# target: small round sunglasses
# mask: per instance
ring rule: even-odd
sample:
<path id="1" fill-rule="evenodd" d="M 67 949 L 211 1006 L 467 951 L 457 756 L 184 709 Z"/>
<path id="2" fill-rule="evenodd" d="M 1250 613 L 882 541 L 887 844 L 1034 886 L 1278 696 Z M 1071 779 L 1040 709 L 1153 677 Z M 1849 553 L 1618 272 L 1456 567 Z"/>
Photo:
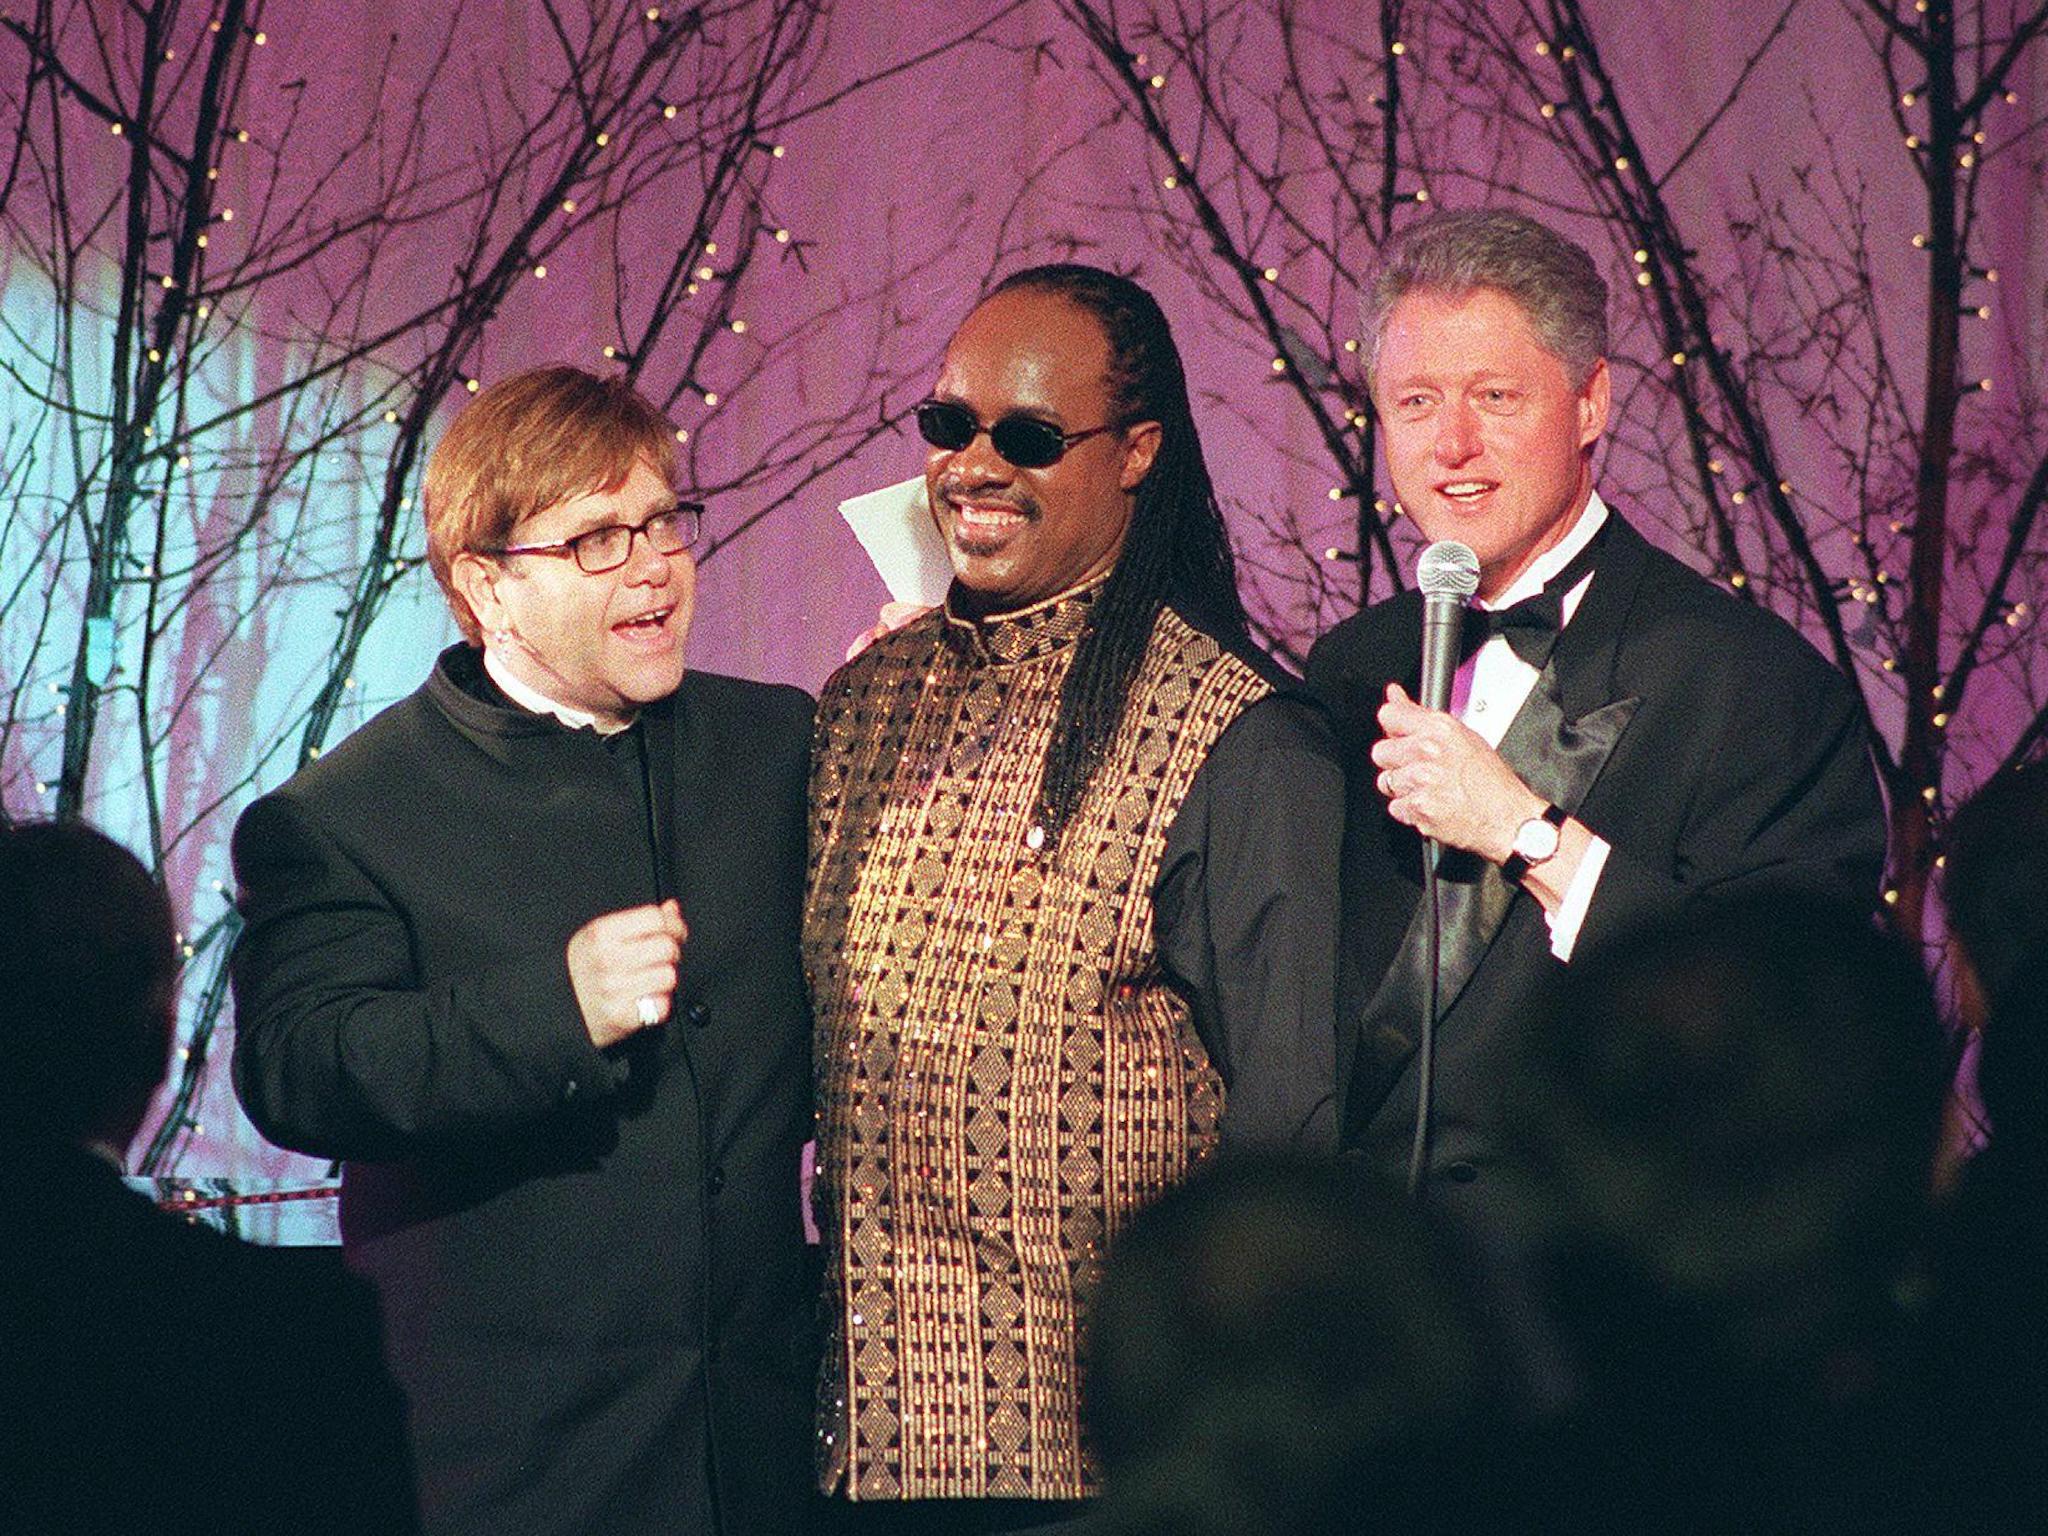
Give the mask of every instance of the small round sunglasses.
<path id="1" fill-rule="evenodd" d="M 1049 422 L 1024 414 L 1010 414 L 985 427 L 968 408 L 954 401 L 928 400 L 915 407 L 919 433 L 930 446 L 946 451 L 962 450 L 985 431 L 998 455 L 1017 468 L 1040 469 L 1057 463 L 1072 446 L 1091 437 L 1118 429 L 1125 423 L 1113 422 L 1079 432 L 1065 433 Z"/>

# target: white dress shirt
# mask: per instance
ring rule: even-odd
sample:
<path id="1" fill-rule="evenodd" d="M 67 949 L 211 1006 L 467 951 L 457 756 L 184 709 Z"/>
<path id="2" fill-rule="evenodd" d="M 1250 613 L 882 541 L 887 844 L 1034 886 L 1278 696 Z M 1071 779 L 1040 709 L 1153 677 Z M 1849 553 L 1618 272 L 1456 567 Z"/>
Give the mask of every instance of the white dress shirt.
<path id="1" fill-rule="evenodd" d="M 601 736 L 612 735 L 631 726 L 631 719 L 608 730 L 599 725 L 596 715 L 557 703 L 518 679 L 496 650 L 486 643 L 482 662 L 489 677 L 514 704 L 533 713 L 553 716 L 571 729 L 591 729 Z"/>
<path id="2" fill-rule="evenodd" d="M 1451 711 L 1495 749 L 1538 680 L 1538 670 L 1517 656 L 1503 636 L 1493 636 L 1461 667 L 1454 686 Z M 1539 557 L 1494 601 L 1475 600 L 1480 609 L 1498 610 L 1535 595 L 1589 543 L 1610 514 L 1595 491 L 1575 524 L 1559 543 Z M 1551 952 L 1561 961 L 1568 961 L 1590 906 L 1612 845 L 1594 834 L 1556 913 L 1545 913 L 1551 936 Z M 1580 581 L 1562 598 L 1562 625 L 1568 626 L 1592 582 L 1597 578 L 1597 570 Z"/>

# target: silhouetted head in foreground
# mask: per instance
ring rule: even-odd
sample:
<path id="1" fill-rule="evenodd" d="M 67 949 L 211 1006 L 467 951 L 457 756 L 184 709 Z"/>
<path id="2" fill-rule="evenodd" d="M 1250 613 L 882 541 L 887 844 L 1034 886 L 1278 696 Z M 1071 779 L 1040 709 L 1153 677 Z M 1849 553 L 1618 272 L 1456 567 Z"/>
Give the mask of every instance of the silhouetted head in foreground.
<path id="1" fill-rule="evenodd" d="M 1475 1319 L 1450 1283 L 1444 1255 L 1407 1202 L 1334 1167 L 1238 1161 L 1211 1168 L 1146 1211 L 1114 1243 L 1091 1334 L 1088 1420 L 1104 1463 L 1110 1530 L 1167 1533 L 1332 1533 L 1357 1529 L 1361 1509 L 1389 1518 L 1454 1431 L 1478 1422 L 1490 1406 Z"/>
<path id="2" fill-rule="evenodd" d="M 1882 1506 L 1887 1449 L 1915 1442 L 1902 1383 L 1909 1366 L 1929 1175 L 1947 1064 L 1930 989 L 1916 955 L 1859 912 L 1783 898 L 1759 898 L 1649 926 L 1571 965 L 1545 1026 L 1533 1033 L 1515 1095 L 1527 1158 L 1560 1212 L 1553 1281 L 1570 1348 L 1583 1369 L 1596 1448 L 1626 1445 L 1625 1470 L 1600 1495 L 1624 1501 L 1638 1491 L 1663 1507 L 1787 1519 L 1793 1529 Z"/>
<path id="3" fill-rule="evenodd" d="M 0 829 L 0 1045 L 8 1065 L 0 1077 L 0 1124 L 8 1134 L 121 1147 L 133 1136 L 167 1070 L 178 965 L 175 925 L 168 900 L 136 857 L 100 832 L 76 822 L 24 824 Z"/>

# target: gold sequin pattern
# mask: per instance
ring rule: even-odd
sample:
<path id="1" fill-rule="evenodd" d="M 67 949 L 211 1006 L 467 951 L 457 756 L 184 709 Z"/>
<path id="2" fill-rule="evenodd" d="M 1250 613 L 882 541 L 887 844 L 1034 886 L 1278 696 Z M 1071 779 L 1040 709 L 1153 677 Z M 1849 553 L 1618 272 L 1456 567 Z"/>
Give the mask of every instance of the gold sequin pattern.
<path id="1" fill-rule="evenodd" d="M 819 1439 L 821 1484 L 859 1498 L 1084 1497 L 1098 1482 L 1079 1432 L 1079 1335 L 1105 1243 L 1123 1218 L 1178 1180 L 1213 1147 L 1222 1091 L 1181 1000 L 1158 971 L 1151 899 L 1172 818 L 1217 736 L 1270 686 L 1249 667 L 1168 610 L 1159 618 L 1120 730 L 1056 850 L 1032 835 L 1043 761 L 1093 587 L 1016 615 L 972 625 L 941 610 L 880 641 L 833 677 L 819 705 L 804 953 L 817 1019 L 819 1205 L 829 1266 Z"/>

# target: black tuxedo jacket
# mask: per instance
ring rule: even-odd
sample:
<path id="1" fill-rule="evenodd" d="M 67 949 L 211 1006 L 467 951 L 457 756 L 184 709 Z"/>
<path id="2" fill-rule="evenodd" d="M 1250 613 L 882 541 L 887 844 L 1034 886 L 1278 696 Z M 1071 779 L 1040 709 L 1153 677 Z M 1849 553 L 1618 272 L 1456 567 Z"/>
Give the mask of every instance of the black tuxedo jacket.
<path id="1" fill-rule="evenodd" d="M 1656 913 L 1758 887 L 1788 887 L 1843 901 L 1875 903 L 1884 860 L 1884 813 L 1852 687 L 1783 620 L 1738 600 L 1658 550 L 1611 512 L 1592 584 L 1500 749 L 1534 791 L 1562 806 L 1613 846 L 1574 954 Z M 1309 656 L 1308 681 L 1336 713 L 1350 773 L 1345 864 L 1346 946 L 1340 981 L 1340 1063 L 1345 1089 L 1345 1144 L 1395 1175 L 1406 1172 L 1415 1108 L 1419 989 L 1421 840 L 1387 816 L 1367 753 L 1381 734 L 1374 717 L 1389 681 L 1417 691 L 1422 599 L 1414 591 L 1374 606 L 1324 635 Z M 1532 1236 L 1502 1135 L 1503 1084 L 1538 998 L 1559 969 L 1539 902 L 1503 880 L 1496 867 L 1468 856 L 1447 862 L 1445 956 L 1441 981 L 1428 1198 L 1490 1248 Z"/>
<path id="2" fill-rule="evenodd" d="M 807 1502 L 814 1300 L 802 1242 L 798 1161 L 809 1130 L 809 1015 L 797 952 L 811 702 L 803 692 L 693 672 L 629 731 L 603 738 L 512 707 L 483 682 L 473 653 L 454 647 L 426 684 L 244 813 L 233 842 L 245 928 L 234 961 L 237 1087 L 255 1125 L 279 1145 L 345 1160 L 341 1222 L 348 1263 L 378 1286 L 394 1372 L 407 1392 L 427 1530 L 442 1532 L 780 1532 L 800 1527 Z M 588 919 L 674 893 L 690 926 L 669 1022 L 605 1053 L 591 1045 L 566 971 L 565 942 Z"/>

